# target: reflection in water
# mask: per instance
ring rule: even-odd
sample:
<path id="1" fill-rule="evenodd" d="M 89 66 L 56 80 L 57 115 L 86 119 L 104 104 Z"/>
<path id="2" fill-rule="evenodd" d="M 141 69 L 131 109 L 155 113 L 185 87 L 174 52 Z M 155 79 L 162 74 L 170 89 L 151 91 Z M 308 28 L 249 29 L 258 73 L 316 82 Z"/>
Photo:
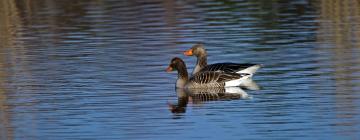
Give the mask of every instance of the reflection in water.
<path id="1" fill-rule="evenodd" d="M 10 113 L 13 108 L 11 104 L 8 104 L 9 98 L 8 96 L 10 92 L 9 83 L 11 81 L 11 77 L 14 71 L 11 70 L 12 66 L 13 66 L 17 63 L 17 59 L 22 56 L 23 50 L 15 47 L 14 44 L 16 44 L 17 31 L 21 26 L 21 22 L 20 18 L 18 14 L 19 10 L 16 6 L 16 2 L 11 0 L 2 0 L 0 3 L 0 139 L 10 139 L 10 140 L 14 138 L 13 125 L 11 121 L 13 118 L 12 114 Z"/>
<path id="2" fill-rule="evenodd" d="M 175 136 L 179 139 L 259 139 L 263 138 L 284 139 L 290 138 L 337 139 L 358 139 L 360 130 L 360 96 L 359 92 L 360 47 L 360 13 L 358 0 L 343 0 L 331 1 L 327 0 L 267 1 L 176 1 L 172 0 L 138 1 L 110 1 L 89 0 L 85 1 L 37 0 L 0 0 L 0 139 L 167 139 Z M 186 112 L 186 116 L 179 119 L 168 119 L 174 117 L 163 103 L 175 96 L 166 92 L 173 90 L 174 76 L 163 72 L 170 58 L 177 56 L 182 57 L 181 52 L 197 42 L 204 42 L 210 55 L 208 61 L 214 63 L 223 62 L 260 63 L 265 65 L 254 78 L 261 86 L 261 90 L 255 91 L 245 90 L 254 98 L 250 100 L 215 102 L 216 106 L 205 101 L 239 99 L 239 95 L 227 97 L 222 91 L 183 91 L 197 93 L 179 97 L 178 103 L 169 106 L 177 112 Z M 183 58 L 192 70 L 196 61 L 192 58 Z M 194 111 L 190 109 L 196 104 Z"/>
<path id="3" fill-rule="evenodd" d="M 330 66 L 322 68 L 325 70 L 331 68 L 333 71 L 335 94 L 334 99 L 335 101 L 334 108 L 336 119 L 331 125 L 340 134 L 351 136 L 359 132 L 359 127 L 355 124 L 360 124 L 359 115 L 360 115 L 358 103 L 358 94 L 360 90 L 360 79 L 359 75 L 360 67 L 360 29 L 360 18 L 355 18 L 360 16 L 360 11 L 359 9 L 360 5 L 359 1 L 350 0 L 338 1 L 335 2 L 323 0 L 319 2 L 321 6 L 319 20 L 325 21 L 320 23 L 319 29 L 319 33 L 317 37 L 317 41 L 321 46 L 319 53 L 322 55 L 329 55 Z M 348 10 L 342 10 L 345 6 Z"/>
<path id="4" fill-rule="evenodd" d="M 210 88 L 202 89 L 204 88 L 190 89 L 176 88 L 176 91 L 178 100 L 177 104 L 168 104 L 169 106 L 169 110 L 173 113 L 185 113 L 187 104 L 190 102 L 193 104 L 200 104 L 204 102 L 212 101 L 227 100 L 246 99 L 250 98 L 248 94 L 242 89 L 239 87 L 228 87 L 224 88 Z"/>

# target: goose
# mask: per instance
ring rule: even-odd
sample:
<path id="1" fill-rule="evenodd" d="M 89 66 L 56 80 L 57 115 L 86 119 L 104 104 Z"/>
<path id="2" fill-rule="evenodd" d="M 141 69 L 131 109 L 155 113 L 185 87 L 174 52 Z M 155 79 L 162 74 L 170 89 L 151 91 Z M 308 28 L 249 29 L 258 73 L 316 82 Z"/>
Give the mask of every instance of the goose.
<path id="1" fill-rule="evenodd" d="M 178 78 L 176 82 L 176 88 L 185 88 L 189 89 L 194 88 L 204 88 L 223 87 L 230 87 L 239 86 L 248 79 L 250 79 L 250 74 L 244 73 L 227 73 L 219 71 L 207 71 L 199 72 L 195 74 L 191 77 L 189 78 L 185 63 L 182 59 L 176 57 L 171 60 L 169 65 L 166 70 L 168 72 L 175 71 L 175 69 L 178 73 Z"/>
<path id="2" fill-rule="evenodd" d="M 192 74 L 196 74 L 197 72 L 212 71 L 220 71 L 228 73 L 247 73 L 251 76 L 262 66 L 258 64 L 252 64 L 248 63 L 244 64 L 232 63 L 217 63 L 209 65 L 207 63 L 207 53 L 203 45 L 201 44 L 197 44 L 192 47 L 192 48 L 185 51 L 184 50 L 184 55 L 189 56 L 193 56 L 194 54 L 197 58 L 197 62 Z"/>

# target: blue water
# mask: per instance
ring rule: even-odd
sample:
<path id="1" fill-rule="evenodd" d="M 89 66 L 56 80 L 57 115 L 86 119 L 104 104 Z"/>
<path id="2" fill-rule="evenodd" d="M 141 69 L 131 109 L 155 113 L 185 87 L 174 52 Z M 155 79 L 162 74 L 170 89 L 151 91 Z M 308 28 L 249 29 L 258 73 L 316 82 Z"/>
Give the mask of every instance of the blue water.
<path id="1" fill-rule="evenodd" d="M 4 0 L 0 6 L 0 139 L 177 139 L 332 139 L 358 139 L 360 135 L 360 37 L 360 24 L 359 2 L 348 0 L 338 2 L 328 1 L 308 1 L 304 0 L 288 2 L 282 1 L 203 1 L 196 2 L 184 1 L 54 1 L 18 1 Z M 172 57 L 180 57 L 187 63 L 189 73 L 193 69 L 196 61 L 194 57 L 183 56 L 182 52 L 197 43 L 203 43 L 207 49 L 209 63 L 227 62 L 244 63 L 256 63 L 265 65 L 252 77 L 261 88 L 260 90 L 244 90 L 250 98 L 241 98 L 198 101 L 195 97 L 182 98 L 175 89 L 176 72 L 166 74 L 165 70 Z M 169 104 L 182 107 L 182 112 L 174 113 L 169 109 Z M 188 100 L 184 104 L 182 99 Z"/>

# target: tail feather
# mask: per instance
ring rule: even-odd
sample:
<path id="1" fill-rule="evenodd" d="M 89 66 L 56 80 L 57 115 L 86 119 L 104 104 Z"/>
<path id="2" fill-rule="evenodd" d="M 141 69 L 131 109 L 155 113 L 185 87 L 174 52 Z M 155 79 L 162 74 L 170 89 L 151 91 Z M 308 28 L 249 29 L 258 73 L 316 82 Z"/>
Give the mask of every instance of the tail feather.
<path id="1" fill-rule="evenodd" d="M 235 94 L 240 95 L 240 98 L 243 99 L 249 99 L 250 97 L 244 90 L 239 87 L 225 87 L 225 90 L 226 94 L 230 94 L 228 95 Z"/>
<path id="2" fill-rule="evenodd" d="M 257 64 L 257 65 L 252 66 L 245 69 L 241 70 L 235 73 L 247 73 L 251 75 L 253 75 L 260 67 L 261 69 L 261 65 Z"/>

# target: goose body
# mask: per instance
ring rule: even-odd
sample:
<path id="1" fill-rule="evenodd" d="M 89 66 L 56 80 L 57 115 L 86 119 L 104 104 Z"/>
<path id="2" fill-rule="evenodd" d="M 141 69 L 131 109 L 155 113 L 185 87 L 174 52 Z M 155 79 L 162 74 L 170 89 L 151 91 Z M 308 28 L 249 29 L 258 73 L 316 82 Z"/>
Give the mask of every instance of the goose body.
<path id="1" fill-rule="evenodd" d="M 191 77 L 189 78 L 185 63 L 182 59 L 176 57 L 171 60 L 171 61 L 168 68 L 167 69 L 168 72 L 176 70 L 178 71 L 178 78 L 176 82 L 176 87 L 179 88 L 201 88 L 222 87 L 229 87 L 238 86 L 240 85 L 248 79 L 249 79 L 251 75 L 246 73 L 227 73 L 219 71 L 207 71 L 199 72 L 195 74 Z"/>
<path id="2" fill-rule="evenodd" d="M 189 80 L 187 86 L 186 84 L 186 88 L 203 88 L 222 87 L 229 87 L 238 86 L 242 83 L 247 79 L 249 78 L 249 74 L 228 73 L 213 71 L 205 71 L 203 72 L 199 72 L 192 76 Z"/>
<path id="3" fill-rule="evenodd" d="M 202 44 L 196 44 L 190 49 L 184 52 L 184 55 L 189 56 L 193 56 L 194 54 L 197 58 L 197 62 L 195 67 L 192 73 L 193 75 L 199 72 L 212 71 L 216 71 L 228 73 L 247 73 L 251 75 L 251 76 L 262 66 L 258 64 L 244 63 L 246 64 L 232 63 L 217 63 L 209 65 L 207 63 L 207 53 L 205 49 Z"/>

